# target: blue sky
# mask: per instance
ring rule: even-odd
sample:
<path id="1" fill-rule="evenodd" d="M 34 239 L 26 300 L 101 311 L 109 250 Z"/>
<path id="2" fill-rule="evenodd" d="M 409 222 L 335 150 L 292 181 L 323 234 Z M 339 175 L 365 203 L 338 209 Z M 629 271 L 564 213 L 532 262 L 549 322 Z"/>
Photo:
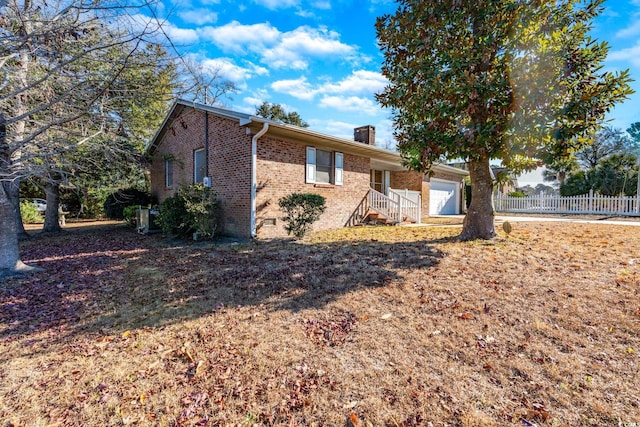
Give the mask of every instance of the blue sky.
<path id="1" fill-rule="evenodd" d="M 372 95 L 384 87 L 385 80 L 380 73 L 382 55 L 376 44 L 374 24 L 376 17 L 395 11 L 397 4 L 390 0 L 165 0 L 161 14 L 167 18 L 165 29 L 179 50 L 237 85 L 238 91 L 232 98 L 222 100 L 226 107 L 251 114 L 264 101 L 280 104 L 290 111 L 298 111 L 314 130 L 352 139 L 354 127 L 370 124 L 376 126 L 376 138 L 379 146 L 393 146 L 393 138 L 389 112 L 380 108 Z M 605 67 L 609 70 L 630 69 L 636 94 L 609 115 L 613 126 L 625 129 L 632 123 L 640 120 L 640 0 L 610 0 L 605 2 L 605 12 L 596 20 L 593 36 L 610 44 L 611 48 Z"/>

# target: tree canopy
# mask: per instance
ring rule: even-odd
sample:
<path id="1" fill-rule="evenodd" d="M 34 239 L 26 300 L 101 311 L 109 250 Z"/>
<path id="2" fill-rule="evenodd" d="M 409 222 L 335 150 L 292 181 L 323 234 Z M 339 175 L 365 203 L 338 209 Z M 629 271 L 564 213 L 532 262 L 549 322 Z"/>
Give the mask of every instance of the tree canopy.
<path id="1" fill-rule="evenodd" d="M 153 9 L 153 0 L 97 0 L 88 3 L 82 0 L 12 0 L 0 3 L 0 113 L 5 130 L 0 141 L 0 202 L 3 214 L 0 218 L 0 240 L 13 242 L 21 225 L 18 200 L 20 180 L 34 176 L 54 186 L 81 175 L 85 178 L 99 171 L 108 172 L 109 166 L 120 175 L 131 169 L 123 167 L 137 164 L 145 141 L 156 129 L 166 110 L 168 101 L 176 94 L 176 63 L 157 41 L 163 34 L 158 22 L 140 22 L 140 9 Z M 20 265 L 16 243 L 0 247 L 0 276 Z M 210 72 L 204 92 L 220 94 L 233 89 L 233 85 L 226 83 L 216 85 Z M 186 75 L 181 81 L 197 90 L 202 79 L 191 82 Z M 13 207 L 13 215 L 4 215 L 8 205 Z"/>
<path id="2" fill-rule="evenodd" d="M 636 143 L 640 145 L 640 122 L 634 122 L 627 130 L 627 132 Z"/>
<path id="3" fill-rule="evenodd" d="M 546 2 L 535 0 L 480 0 L 472 2 L 400 0 L 396 14 L 379 17 L 376 26 L 379 44 L 385 56 L 382 72 L 390 83 L 377 97 L 382 106 L 391 107 L 398 147 L 407 165 L 416 170 L 428 171 L 434 161 L 461 158 L 467 162 L 472 188 L 472 200 L 465 217 L 461 239 L 494 238 L 492 183 L 488 162 L 492 159 L 501 159 L 504 165 L 517 172 L 537 166 L 544 157 L 561 158 L 576 150 L 577 138 L 597 126 L 605 113 L 631 93 L 628 70 L 613 74 L 602 70 L 602 62 L 607 56 L 608 44 L 598 43 L 589 36 L 591 22 L 602 10 L 602 0 L 587 1 L 569 0 Z"/>
<path id="4" fill-rule="evenodd" d="M 576 158 L 585 169 L 595 169 L 601 160 L 613 154 L 632 153 L 637 150 L 638 144 L 634 141 L 622 130 L 610 127 L 604 127 L 596 132 L 591 141 L 575 154 Z"/>
<path id="5" fill-rule="evenodd" d="M 569 196 L 585 194 L 592 190 L 607 196 L 632 196 L 637 194 L 638 171 L 637 160 L 635 155 L 629 153 L 617 152 L 601 159 L 595 168 L 591 169 L 581 170 L 570 176 L 560 188 L 560 192 L 562 196 Z"/>
<path id="6" fill-rule="evenodd" d="M 272 104 L 265 101 L 260 106 L 256 108 L 256 115 L 267 119 L 306 128 L 310 125 L 303 120 L 298 112 L 286 112 L 280 104 Z"/>

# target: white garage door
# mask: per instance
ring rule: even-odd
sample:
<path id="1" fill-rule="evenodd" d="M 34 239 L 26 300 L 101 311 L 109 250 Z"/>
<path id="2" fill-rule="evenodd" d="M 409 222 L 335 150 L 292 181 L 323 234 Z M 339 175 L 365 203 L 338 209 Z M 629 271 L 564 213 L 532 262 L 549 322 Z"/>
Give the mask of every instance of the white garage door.
<path id="1" fill-rule="evenodd" d="M 430 194 L 429 215 L 436 215 L 459 214 L 459 184 L 455 182 L 435 179 L 430 179 Z"/>

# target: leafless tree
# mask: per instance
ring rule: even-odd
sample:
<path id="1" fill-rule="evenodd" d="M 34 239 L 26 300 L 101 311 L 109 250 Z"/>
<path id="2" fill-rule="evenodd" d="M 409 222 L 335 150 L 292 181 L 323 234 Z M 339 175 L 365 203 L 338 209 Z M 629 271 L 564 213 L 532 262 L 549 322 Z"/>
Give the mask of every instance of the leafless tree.
<path id="1" fill-rule="evenodd" d="M 0 3 L 0 110 L 2 130 L 0 141 L 0 258 L 0 276 L 26 269 L 19 259 L 17 239 L 20 232 L 24 232 L 19 211 L 19 183 L 23 179 L 34 175 L 51 184 L 48 189 L 55 193 L 56 186 L 82 165 L 78 158 L 89 158 L 98 149 L 103 157 L 118 156 L 123 152 L 115 141 L 124 140 L 115 111 L 135 95 L 117 84 L 127 72 L 141 64 L 136 60 L 143 50 L 165 38 L 161 21 L 155 18 L 154 0 L 9 0 Z M 57 223 L 57 216 L 52 216 L 49 222 Z M 139 11 L 148 11 L 144 18 Z"/>

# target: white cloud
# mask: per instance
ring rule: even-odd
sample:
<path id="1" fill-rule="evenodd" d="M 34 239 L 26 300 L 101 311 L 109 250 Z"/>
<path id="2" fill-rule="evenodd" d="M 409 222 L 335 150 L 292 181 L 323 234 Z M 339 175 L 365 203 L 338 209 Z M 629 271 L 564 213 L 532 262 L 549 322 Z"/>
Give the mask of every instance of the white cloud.
<path id="1" fill-rule="evenodd" d="M 321 87 L 320 91 L 324 93 L 332 93 L 343 94 L 347 93 L 360 94 L 371 94 L 379 92 L 387 85 L 388 81 L 383 75 L 377 72 L 362 70 L 355 71 L 349 76 L 337 83 L 327 83 Z"/>
<path id="2" fill-rule="evenodd" d="M 609 61 L 628 61 L 636 67 L 640 67 L 640 42 L 637 42 L 635 46 L 628 48 L 615 51 L 609 53 L 607 59 Z"/>
<path id="3" fill-rule="evenodd" d="M 627 27 L 620 30 L 616 33 L 616 37 L 622 38 L 626 38 L 636 36 L 636 35 L 640 34 L 640 19 L 637 19 L 637 20 L 633 22 L 628 26 Z"/>
<path id="4" fill-rule="evenodd" d="M 340 121 L 333 120 L 323 121 L 315 120 L 317 121 L 311 121 L 310 124 L 320 129 L 330 135 L 346 139 L 352 140 L 354 135 L 354 129 L 362 124 L 357 124 Z"/>
<path id="5" fill-rule="evenodd" d="M 281 80 L 272 83 L 271 87 L 275 92 L 284 93 L 299 99 L 310 100 L 314 98 L 317 94 L 334 95 L 340 95 L 342 100 L 349 99 L 343 96 L 347 94 L 364 95 L 371 95 L 383 89 L 388 82 L 380 73 L 366 70 L 358 70 L 337 83 L 332 82 L 328 82 L 315 87 L 309 83 L 305 76 L 297 79 Z M 332 97 L 328 97 L 329 102 L 334 102 Z"/>
<path id="6" fill-rule="evenodd" d="M 256 108 L 263 104 L 264 100 L 263 98 L 249 97 L 245 97 L 243 100 L 244 104 L 248 104 L 247 105 L 252 107 L 252 110 L 255 114 L 255 108 Z"/>
<path id="7" fill-rule="evenodd" d="M 197 43 L 199 39 L 197 32 L 191 29 L 182 29 L 172 25 L 165 27 L 165 31 L 170 39 L 176 44 L 188 44 Z"/>
<path id="8" fill-rule="evenodd" d="M 207 9 L 201 8 L 203 9 L 194 9 L 190 10 L 182 11 L 178 13 L 181 19 L 190 24 L 194 24 L 199 26 L 209 24 L 213 24 L 217 22 L 218 18 L 218 14 Z"/>
<path id="9" fill-rule="evenodd" d="M 271 10 L 281 9 L 296 6 L 299 4 L 299 0 L 254 0 L 254 3 L 258 4 Z"/>
<path id="10" fill-rule="evenodd" d="M 287 94 L 296 98 L 306 100 L 312 100 L 316 93 L 317 93 L 308 82 L 304 76 L 298 79 L 282 80 L 271 83 L 271 87 L 274 91 Z"/>
<path id="11" fill-rule="evenodd" d="M 340 111 L 351 111 L 369 115 L 375 115 L 380 113 L 380 108 L 371 99 L 353 96 L 348 97 L 336 96 L 325 96 L 320 101 L 319 106 L 326 108 L 331 108 Z"/>
<path id="12" fill-rule="evenodd" d="M 213 42 L 224 51 L 229 52 L 245 53 L 249 51 L 258 53 L 265 49 L 265 46 L 271 46 L 276 43 L 281 35 L 278 29 L 274 27 L 269 23 L 264 23 L 249 25 L 243 25 L 237 21 L 233 21 L 228 24 L 218 27 L 208 27 L 201 30 L 203 36 Z"/>
<path id="13" fill-rule="evenodd" d="M 268 22 L 250 25 L 244 25 L 235 20 L 230 23 L 219 27 L 206 27 L 199 30 L 203 38 L 210 40 L 227 53 L 252 53 L 261 57 L 262 62 L 276 69 L 307 69 L 310 58 L 339 61 L 353 59 L 357 53 L 356 47 L 342 43 L 339 39 L 340 35 L 323 27 L 317 28 L 302 26 L 288 32 L 281 32 Z"/>
<path id="14" fill-rule="evenodd" d="M 167 21 L 159 21 L 151 17 L 141 14 L 135 14 L 133 15 L 127 15 L 122 17 L 120 22 L 124 25 L 128 27 L 130 31 L 143 32 L 156 38 L 161 42 L 164 42 L 165 34 L 170 38 L 172 42 L 178 45 L 191 44 L 197 43 L 199 39 L 198 33 L 192 29 L 182 29 Z"/>
<path id="15" fill-rule="evenodd" d="M 247 80 L 257 75 L 268 73 L 267 70 L 254 64 L 248 63 L 244 66 L 237 65 L 231 58 L 216 58 L 214 59 L 206 59 L 201 62 L 203 69 L 212 74 L 216 74 L 222 78 L 230 81 L 244 88 L 246 80 Z"/>
<path id="16" fill-rule="evenodd" d="M 375 13 L 378 9 L 382 8 L 386 8 L 386 7 L 394 2 L 394 0 L 371 0 L 369 8 L 368 7 L 369 12 Z"/>
<path id="17" fill-rule="evenodd" d="M 396 145 L 397 143 L 393 134 L 393 124 L 391 120 L 386 119 L 379 121 L 375 124 L 376 130 L 376 145 L 380 147 L 388 149 L 396 152 Z"/>
<path id="18" fill-rule="evenodd" d="M 266 68 L 252 63 L 248 61 L 244 61 L 248 66 L 248 67 L 252 72 L 252 73 L 256 75 L 265 76 L 269 75 L 269 70 Z"/>
<path id="19" fill-rule="evenodd" d="M 364 98 L 346 97 L 346 94 L 370 96 L 382 90 L 387 85 L 387 79 L 379 73 L 374 71 L 360 70 L 353 72 L 345 78 L 337 82 L 328 82 L 314 87 L 304 76 L 297 79 L 283 80 L 279 80 L 272 83 L 271 87 L 274 91 L 292 96 L 299 99 L 310 100 L 319 94 L 330 95 L 337 95 L 335 96 L 325 96 L 326 103 L 339 103 L 343 111 L 358 111 L 361 107 L 365 107 L 367 111 L 372 111 L 370 103 L 365 105 Z M 349 108 L 344 106 L 357 105 Z"/>
<path id="20" fill-rule="evenodd" d="M 358 127 L 371 124 L 375 126 L 376 130 L 376 146 L 392 150 L 395 150 L 396 142 L 393 133 L 392 122 L 389 120 L 382 120 L 371 123 L 365 120 L 357 123 L 334 120 L 321 120 L 313 119 L 308 121 L 313 129 L 318 129 L 324 133 L 349 140 L 353 140 L 354 134 L 354 129 Z"/>
<path id="21" fill-rule="evenodd" d="M 255 108 L 260 105 L 269 98 L 269 94 L 267 90 L 263 89 L 254 90 L 249 94 L 243 98 L 243 104 L 248 107 L 241 107 L 244 108 L 250 108 L 250 113 L 255 115 Z"/>
<path id="22" fill-rule="evenodd" d="M 329 10 L 332 8 L 330 2 L 326 0 L 318 0 L 312 3 L 312 7 L 323 10 Z"/>
<path id="23" fill-rule="evenodd" d="M 354 55 L 356 51 L 354 47 L 343 43 L 339 41 L 339 34 L 333 31 L 330 31 L 323 27 L 316 29 L 304 26 L 305 27 L 299 27 L 290 32 L 284 33 L 277 44 L 263 53 L 263 61 L 274 68 L 281 68 L 304 69 L 308 66 L 307 58 L 311 57 L 328 59 L 344 59 Z"/>

